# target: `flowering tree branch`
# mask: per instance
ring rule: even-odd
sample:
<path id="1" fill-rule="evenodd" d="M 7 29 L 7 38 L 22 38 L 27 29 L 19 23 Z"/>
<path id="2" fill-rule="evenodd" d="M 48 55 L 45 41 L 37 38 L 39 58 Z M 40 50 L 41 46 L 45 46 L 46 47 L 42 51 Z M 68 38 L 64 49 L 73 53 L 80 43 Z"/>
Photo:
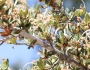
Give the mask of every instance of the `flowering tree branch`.
<path id="1" fill-rule="evenodd" d="M 68 66 L 68 69 L 74 69 L 78 70 L 79 69 L 84 70 L 88 70 L 88 68 L 90 69 L 90 47 L 90 13 L 86 12 L 86 7 L 84 2 L 85 1 L 81 0 L 83 4 L 84 5 L 80 5 L 80 8 L 76 9 L 72 8 L 74 9 L 72 11 L 67 8 L 66 9 L 63 5 L 63 0 L 39 0 L 39 3 L 43 2 L 46 4 L 44 5 L 38 4 L 33 8 L 31 8 L 29 9 L 28 5 L 27 5 L 25 0 L 24 1 L 22 0 L 0 0 L 0 29 L 2 29 L 4 30 L 0 32 L 0 35 L 4 38 L 0 39 L 0 45 L 1 45 L 5 42 L 9 44 L 22 45 L 27 45 L 29 50 L 31 46 L 33 49 L 35 44 L 37 44 L 45 48 L 44 50 L 40 50 L 40 51 L 43 56 L 42 55 L 38 62 L 37 60 L 35 67 L 34 65 L 31 69 L 35 68 L 35 70 L 44 70 L 51 69 L 49 68 L 56 70 L 61 70 L 67 67 Z M 59 65 L 57 65 L 56 59 L 58 59 L 60 61 Z M 18 40 L 21 41 L 26 41 L 23 43 L 19 43 Z M 74 21 L 75 18 L 77 18 L 77 21 Z M 70 64 L 70 65 L 66 65 L 66 63 Z M 52 9 L 50 8 L 49 7 L 49 6 L 53 8 Z M 80 18 L 83 16 L 84 16 L 84 18 Z M 53 59 L 54 61 L 51 60 Z M 7 66 L 8 68 L 8 63 Z M 0 67 L 1 68 L 4 66 Z M 43 57 L 44 55 L 44 59 Z M 62 66 L 63 64 L 63 68 Z M 30 68 L 29 70 L 31 70 Z M 54 55 L 55 54 L 57 55 Z M 37 66 L 37 69 L 36 68 Z"/>
<path id="2" fill-rule="evenodd" d="M 56 52 L 56 54 L 60 60 L 64 60 L 65 61 L 73 66 L 77 66 L 75 67 L 79 68 L 83 70 L 89 70 L 87 68 L 79 63 L 68 56 L 64 54 L 63 54 L 56 49 L 51 46 L 50 44 L 46 43 L 42 40 L 33 36 L 33 35 L 27 33 L 23 31 L 19 34 L 22 36 L 26 38 L 28 38 L 33 39 L 31 40 L 37 39 L 36 45 L 37 44 L 38 44 L 46 49 L 50 51 L 52 51 Z"/>

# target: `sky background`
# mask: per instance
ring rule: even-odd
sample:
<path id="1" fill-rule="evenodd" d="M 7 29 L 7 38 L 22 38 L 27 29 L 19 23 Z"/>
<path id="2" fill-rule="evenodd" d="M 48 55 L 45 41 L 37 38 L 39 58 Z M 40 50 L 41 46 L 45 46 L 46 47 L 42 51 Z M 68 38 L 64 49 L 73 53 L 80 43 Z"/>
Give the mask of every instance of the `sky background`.
<path id="1" fill-rule="evenodd" d="M 17 70 L 21 69 L 26 63 L 30 62 L 39 58 L 41 56 L 37 55 L 38 49 L 40 48 L 37 44 L 37 47 L 36 45 L 34 49 L 30 48 L 32 49 L 27 49 L 27 46 L 23 45 L 10 45 L 5 43 L 4 44 L 0 46 L 0 65 L 1 63 L 1 59 L 4 58 L 8 58 L 9 59 L 9 63 L 11 68 L 14 68 L 16 66 L 19 68 Z M 78 3 L 77 2 L 75 3 L 72 2 L 72 0 L 63 0 L 65 1 L 64 5 L 66 5 L 64 6 L 72 9 L 73 6 L 71 5 L 77 6 L 75 7 L 80 7 L 76 5 L 78 5 Z M 28 0 L 28 3 L 30 7 L 31 7 L 37 4 L 38 2 L 38 0 Z M 90 11 L 89 7 L 90 7 L 89 3 L 90 5 L 90 0 L 83 0 L 88 2 L 85 2 L 87 7 L 87 11 Z M 14 46 L 14 50 L 12 47 Z M 75 0 L 77 1 L 78 1 L 79 0 Z M 15 69 L 11 69 L 13 70 Z"/>
<path id="2" fill-rule="evenodd" d="M 4 58 L 8 58 L 9 59 L 9 63 L 11 68 L 14 68 L 17 66 L 18 68 L 18 70 L 22 68 L 23 68 L 23 67 L 26 63 L 30 62 L 39 58 L 39 55 L 37 55 L 38 49 L 40 48 L 37 44 L 37 47 L 36 45 L 34 49 L 30 48 L 32 49 L 27 49 L 27 46 L 23 45 L 14 45 L 10 44 L 12 45 L 8 44 L 5 43 L 0 46 L 0 65 L 2 60 L 1 59 Z M 34 6 L 37 2 L 39 0 L 35 1 L 37 0 L 28 0 L 29 7 L 30 6 Z M 13 46 L 14 48 L 15 49 L 12 48 Z M 15 69 L 11 69 L 13 70 Z"/>

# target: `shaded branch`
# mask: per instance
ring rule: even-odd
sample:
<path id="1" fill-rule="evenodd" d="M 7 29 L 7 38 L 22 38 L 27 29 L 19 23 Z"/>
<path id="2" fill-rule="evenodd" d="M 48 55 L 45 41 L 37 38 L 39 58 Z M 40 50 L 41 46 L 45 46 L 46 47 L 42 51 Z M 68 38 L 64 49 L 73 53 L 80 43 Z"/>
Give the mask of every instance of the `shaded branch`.
<path id="1" fill-rule="evenodd" d="M 64 54 L 64 55 L 58 51 L 55 52 L 57 52 L 57 56 L 58 56 L 60 60 L 63 60 L 68 63 L 72 65 L 70 66 L 76 66 L 76 67 L 81 69 L 82 70 L 90 70 L 88 69 L 84 66 L 82 65 L 78 62 L 74 60 L 68 56 Z"/>
<path id="2" fill-rule="evenodd" d="M 63 55 L 61 52 L 54 48 L 49 44 L 48 44 L 42 40 L 33 36 L 32 35 L 27 33 L 23 31 L 21 31 L 20 35 L 26 38 L 28 38 L 33 39 L 31 40 L 37 39 L 36 45 L 37 44 L 38 44 L 46 49 L 51 51 L 55 51 L 56 53 L 56 54 L 60 60 L 64 60 L 65 61 L 73 66 L 77 66 L 76 67 L 81 69 L 84 70 L 90 70 L 88 69 L 84 66 L 74 60 L 68 56 L 67 55 Z"/>
<path id="3" fill-rule="evenodd" d="M 5 42 L 2 41 L 0 44 L 1 45 Z"/>
<path id="4" fill-rule="evenodd" d="M 6 41 L 12 38 L 17 37 L 20 35 L 16 35 L 18 36 L 14 36 L 5 38 L 0 39 L 0 42 L 5 42 Z M 1 43 L 1 44 L 2 44 L 3 43 Z"/>
<path id="5" fill-rule="evenodd" d="M 29 46 L 27 43 L 16 43 L 16 45 L 24 45 Z"/>
<path id="6" fill-rule="evenodd" d="M 36 45 L 37 44 L 38 44 L 43 47 L 47 49 L 47 50 L 54 51 L 54 49 L 51 45 L 50 47 L 50 44 L 48 44 L 42 40 L 33 36 L 32 35 L 27 33 L 23 31 L 19 34 L 22 36 L 26 38 L 30 38 L 32 40 L 37 39 Z"/>

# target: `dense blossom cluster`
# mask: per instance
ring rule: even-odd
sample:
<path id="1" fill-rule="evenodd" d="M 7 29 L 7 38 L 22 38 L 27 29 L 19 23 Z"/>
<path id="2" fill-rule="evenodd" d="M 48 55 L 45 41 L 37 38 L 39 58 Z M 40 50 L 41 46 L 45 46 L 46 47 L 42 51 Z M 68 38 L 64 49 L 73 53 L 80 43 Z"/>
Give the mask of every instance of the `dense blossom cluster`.
<path id="1" fill-rule="evenodd" d="M 2 37 L 6 37 L 7 35 L 7 39 L 3 39 L 1 45 L 4 41 L 5 42 L 9 44 L 21 44 L 16 40 L 20 40 L 20 41 L 24 40 L 25 43 L 21 43 L 28 46 L 28 50 L 31 46 L 33 49 L 35 44 L 38 40 L 35 39 L 35 40 L 28 39 L 24 37 L 20 36 L 20 32 L 24 31 L 39 39 L 46 43 L 53 48 L 55 49 L 53 50 L 58 50 L 59 52 L 57 53 L 60 53 L 69 57 L 78 62 L 81 66 L 80 68 L 82 69 L 82 67 L 90 69 L 90 13 L 86 12 L 86 8 L 84 3 L 83 0 L 82 1 L 84 5 L 83 7 L 81 4 L 79 9 L 74 9 L 71 11 L 70 12 L 68 8 L 64 8 L 63 4 L 63 0 L 38 0 L 40 1 L 38 5 L 37 5 L 33 8 L 28 6 L 26 2 L 26 0 L 0 0 L 0 27 L 2 30 L 3 28 L 5 32 L 0 32 L 0 33 Z M 57 55 L 56 57 L 56 52 L 45 50 L 47 49 L 42 49 L 44 50 L 40 50 L 41 55 L 42 54 L 41 58 L 34 62 L 31 70 L 45 70 L 49 69 L 58 70 L 66 70 L 66 69 L 71 70 L 80 69 L 72 64 L 67 63 L 64 59 L 61 61 L 59 60 L 59 63 L 55 64 L 58 59 L 60 59 Z M 41 5 L 40 3 L 44 1 L 45 5 Z M 6 64 L 5 64 L 7 69 L 8 65 Z M 75 22 L 74 19 L 77 18 L 77 19 Z M 80 18 L 83 16 L 84 16 L 84 18 Z"/>

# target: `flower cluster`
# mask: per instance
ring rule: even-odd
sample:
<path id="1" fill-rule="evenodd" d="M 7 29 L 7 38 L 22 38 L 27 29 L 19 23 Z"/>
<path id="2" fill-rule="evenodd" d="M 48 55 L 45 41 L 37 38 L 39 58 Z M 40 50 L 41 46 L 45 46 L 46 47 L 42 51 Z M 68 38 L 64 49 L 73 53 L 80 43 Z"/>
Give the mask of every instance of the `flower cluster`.
<path id="1" fill-rule="evenodd" d="M 47 5 L 43 6 L 40 4 L 37 5 L 33 8 L 29 8 L 26 2 L 26 0 L 0 0 L 0 23 L 3 25 L 0 25 L 0 28 L 2 28 L 6 31 L 0 33 L 3 37 L 7 36 L 11 38 L 9 41 L 10 44 L 17 44 L 17 38 L 14 36 L 18 34 L 18 39 L 20 40 L 24 40 L 26 41 L 26 45 L 28 46 L 28 43 L 30 44 L 29 46 L 31 46 L 35 44 L 36 41 L 34 40 L 29 40 L 29 39 L 21 37 L 19 34 L 21 31 L 25 31 L 30 34 L 35 35 L 33 36 L 37 37 L 46 43 L 53 47 L 59 51 L 64 55 L 66 55 L 80 63 L 81 65 L 86 67 L 89 68 L 90 66 L 90 46 L 90 13 L 86 12 L 86 8 L 84 3 L 83 0 L 82 1 L 84 5 L 83 8 L 81 5 L 79 9 L 78 9 L 70 11 L 69 10 L 68 8 L 64 8 L 63 4 L 63 0 L 38 0 L 41 2 L 45 2 L 45 4 Z M 33 69 L 37 68 L 37 70 L 43 70 L 50 69 L 50 67 L 58 70 L 62 69 L 63 70 L 67 68 L 68 66 L 68 69 L 76 69 L 76 67 L 72 67 L 67 64 L 66 62 L 62 61 L 58 64 L 60 65 L 53 66 L 56 60 L 57 62 L 58 57 L 56 57 L 55 53 L 48 51 L 45 48 L 43 52 L 42 50 L 41 52 L 44 57 L 41 57 L 36 63 L 33 67 L 32 70 L 35 70 Z M 35 43 L 31 44 L 28 42 L 34 42 Z M 75 18 L 77 18 L 77 21 L 74 21 Z M 80 18 L 83 16 L 84 16 L 84 18 Z M 35 46 L 31 47 L 33 48 Z M 27 39 L 27 42 L 26 40 Z"/>

